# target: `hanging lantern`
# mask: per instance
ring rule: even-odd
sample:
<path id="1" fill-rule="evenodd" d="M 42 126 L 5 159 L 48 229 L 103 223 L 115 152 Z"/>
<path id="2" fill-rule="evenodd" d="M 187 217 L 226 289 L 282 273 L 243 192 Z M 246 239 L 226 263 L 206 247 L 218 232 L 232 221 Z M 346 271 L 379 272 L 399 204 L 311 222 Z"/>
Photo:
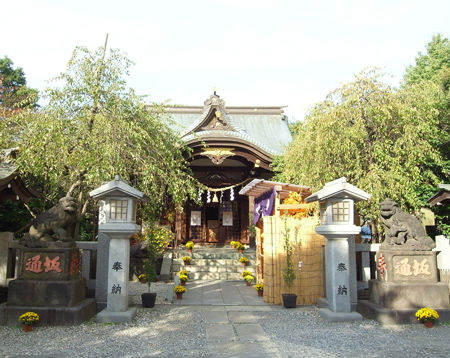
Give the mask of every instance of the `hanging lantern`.
<path id="1" fill-rule="evenodd" d="M 218 202 L 218 198 L 216 193 L 215 192 L 212 200 L 213 203 L 217 203 Z"/>

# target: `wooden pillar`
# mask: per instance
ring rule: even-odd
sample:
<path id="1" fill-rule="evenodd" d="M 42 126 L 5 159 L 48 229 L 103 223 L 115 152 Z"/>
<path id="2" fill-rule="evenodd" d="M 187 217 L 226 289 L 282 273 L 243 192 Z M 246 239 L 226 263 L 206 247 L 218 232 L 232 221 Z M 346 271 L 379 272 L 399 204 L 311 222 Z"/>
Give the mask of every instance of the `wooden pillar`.
<path id="1" fill-rule="evenodd" d="M 279 192 L 282 190 L 282 186 L 280 185 L 275 185 L 276 195 L 274 203 L 274 216 L 280 216 L 279 205 L 280 207 L 280 196 Z"/>
<path id="2" fill-rule="evenodd" d="M 178 245 L 182 240 L 182 220 L 183 216 L 181 211 L 177 210 L 176 209 L 175 220 L 175 238 L 174 247 L 177 247 Z"/>

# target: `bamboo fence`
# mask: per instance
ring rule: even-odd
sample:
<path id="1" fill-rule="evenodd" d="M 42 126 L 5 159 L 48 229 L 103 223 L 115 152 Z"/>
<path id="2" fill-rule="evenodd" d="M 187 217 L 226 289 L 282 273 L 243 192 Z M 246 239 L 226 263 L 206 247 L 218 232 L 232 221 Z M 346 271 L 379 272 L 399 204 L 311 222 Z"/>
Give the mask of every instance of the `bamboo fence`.
<path id="1" fill-rule="evenodd" d="M 264 217 L 264 228 L 263 237 L 260 241 L 262 246 L 263 260 L 261 260 L 263 273 L 262 277 L 258 273 L 258 278 L 264 282 L 264 301 L 273 304 L 282 304 L 281 294 L 286 293 L 295 293 L 297 297 L 297 304 L 304 305 L 316 304 L 318 298 L 324 296 L 322 275 L 323 271 L 322 248 L 325 243 L 324 237 L 315 233 L 315 228 L 319 223 L 319 217 L 309 217 L 302 219 L 287 218 L 276 216 Z M 289 240 L 294 249 L 293 256 L 296 277 L 291 287 L 287 287 L 282 278 L 282 271 L 286 266 L 286 255 L 284 247 L 284 237 L 288 230 Z M 298 265 L 300 261 L 302 265 L 300 270 Z"/>

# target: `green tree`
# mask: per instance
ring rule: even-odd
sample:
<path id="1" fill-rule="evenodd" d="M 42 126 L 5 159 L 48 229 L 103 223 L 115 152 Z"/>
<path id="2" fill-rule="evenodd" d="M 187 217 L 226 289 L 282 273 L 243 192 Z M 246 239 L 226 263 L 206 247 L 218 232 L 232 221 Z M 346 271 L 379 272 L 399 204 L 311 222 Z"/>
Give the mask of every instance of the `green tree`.
<path id="1" fill-rule="evenodd" d="M 441 154 L 433 144 L 439 132 L 438 119 L 439 111 L 435 108 L 439 102 L 439 92 L 437 86 L 431 83 L 421 86 L 408 87 L 398 92 L 379 81 L 380 77 L 374 69 L 359 74 L 353 82 L 345 85 L 329 94 L 324 102 L 317 104 L 306 118 L 284 156 L 277 163 L 278 179 L 286 181 L 310 185 L 314 191 L 319 189 L 328 181 L 344 176 L 353 184 L 370 193 L 373 199 L 359 204 L 360 213 L 367 219 L 378 222 L 379 212 L 379 203 L 387 197 L 394 198 L 403 208 L 413 211 L 421 207 L 432 192 L 439 179 L 437 172 L 448 177 Z"/>
<path id="2" fill-rule="evenodd" d="M 18 110 L 31 106 L 35 106 L 37 101 L 37 90 L 26 87 L 26 78 L 22 68 L 18 67 L 14 69 L 12 60 L 6 56 L 2 59 L 0 59 L 0 116 L 4 117 Z"/>
<path id="3" fill-rule="evenodd" d="M 438 169 L 436 172 L 439 177 L 441 183 L 448 182 L 448 176 L 444 175 L 450 171 L 450 43 L 448 39 L 440 35 L 435 35 L 426 47 L 427 50 L 425 54 L 420 53 L 416 59 L 415 65 L 408 68 L 404 77 L 405 87 L 418 87 L 429 93 L 434 93 L 438 99 L 435 108 L 439 113 L 437 117 L 438 123 L 439 133 L 434 139 L 434 145 L 441 153 L 441 155 L 445 161 L 445 173 L 440 173 Z M 434 207 L 437 221 L 437 229 L 448 237 L 450 237 L 450 216 L 446 207 Z"/>
<path id="4" fill-rule="evenodd" d="M 194 181 L 184 157 L 185 153 L 184 145 L 167 125 L 168 117 L 160 105 L 149 106 L 131 89 L 127 88 L 124 77 L 128 74 L 131 62 L 117 50 L 110 50 L 107 55 L 106 46 L 93 52 L 83 48 L 76 48 L 65 72 L 56 78 L 57 85 L 47 90 L 45 94 L 48 104 L 37 110 L 29 108 L 15 115 L 10 130 L 3 133 L 20 148 L 16 162 L 23 177 L 37 185 L 51 203 L 68 192 L 79 200 L 81 214 L 87 209 L 88 193 L 103 182 L 110 180 L 117 174 L 148 195 L 147 209 L 148 215 L 156 215 L 167 202 L 168 196 L 178 208 L 190 194 L 195 195 Z"/>
<path id="5" fill-rule="evenodd" d="M 406 71 L 404 78 L 406 84 L 409 85 L 426 80 L 436 79 L 436 77 L 442 76 L 442 69 L 447 73 L 447 71 L 450 67 L 450 43 L 448 39 L 439 34 L 432 37 L 432 39 L 426 46 L 427 53 L 423 54 L 419 52 L 418 56 L 415 60 L 415 65 L 409 66 Z"/>

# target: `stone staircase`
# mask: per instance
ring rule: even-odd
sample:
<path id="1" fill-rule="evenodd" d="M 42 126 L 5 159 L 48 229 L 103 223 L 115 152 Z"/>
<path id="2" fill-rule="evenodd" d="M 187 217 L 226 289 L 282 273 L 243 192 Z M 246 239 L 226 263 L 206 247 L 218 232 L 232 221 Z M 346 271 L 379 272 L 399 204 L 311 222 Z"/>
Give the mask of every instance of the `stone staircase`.
<path id="1" fill-rule="evenodd" d="M 180 270 L 187 270 L 189 273 L 190 280 L 242 280 L 242 273 L 245 269 L 255 274 L 256 258 L 256 253 L 255 249 L 246 249 L 243 254 L 231 248 L 203 247 L 196 245 L 192 253 L 188 253 L 184 248 L 177 249 L 172 264 L 172 271 L 174 275 Z M 190 265 L 185 265 L 181 259 L 184 256 L 190 256 L 192 259 Z M 238 261 L 243 255 L 249 259 L 247 266 L 244 266 Z"/>

